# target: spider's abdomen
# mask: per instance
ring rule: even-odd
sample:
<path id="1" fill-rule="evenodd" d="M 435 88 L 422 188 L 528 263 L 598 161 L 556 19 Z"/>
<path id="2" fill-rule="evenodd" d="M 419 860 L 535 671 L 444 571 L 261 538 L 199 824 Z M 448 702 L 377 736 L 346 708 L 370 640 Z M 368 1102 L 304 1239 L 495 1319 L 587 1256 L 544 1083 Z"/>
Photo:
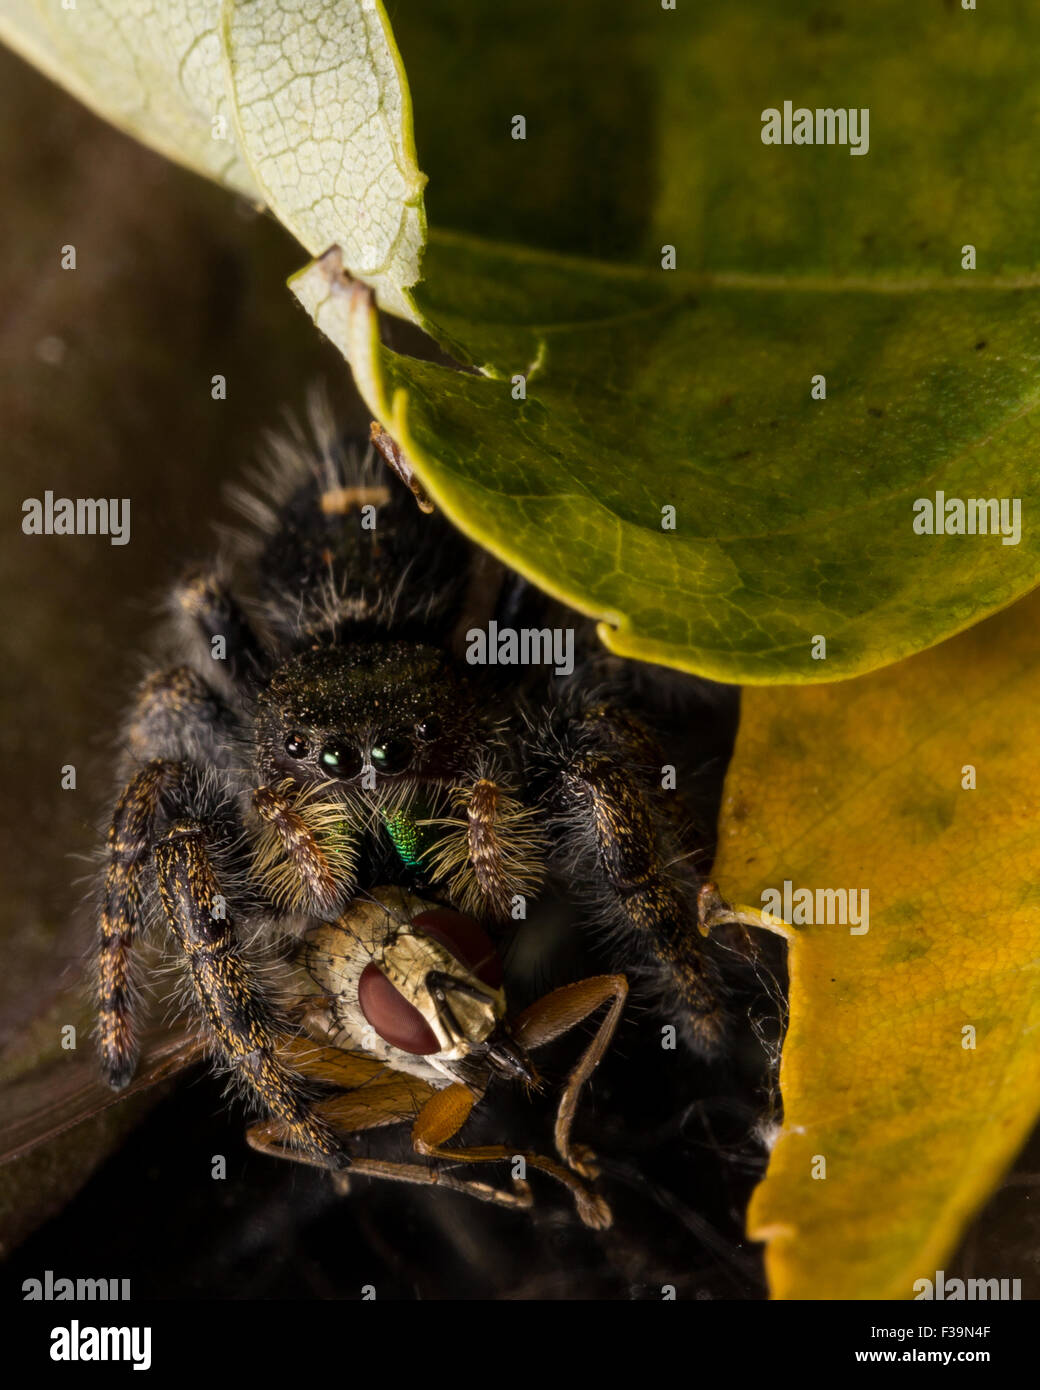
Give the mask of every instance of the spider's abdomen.
<path id="1" fill-rule="evenodd" d="M 259 590 L 269 619 L 283 637 L 308 637 L 323 629 L 351 623 L 386 625 L 420 621 L 434 633 L 452 621 L 466 583 L 471 552 L 465 539 L 440 518 L 420 514 L 412 497 L 375 467 L 344 455 L 327 478 L 309 477 L 276 512 L 256 565 Z"/>

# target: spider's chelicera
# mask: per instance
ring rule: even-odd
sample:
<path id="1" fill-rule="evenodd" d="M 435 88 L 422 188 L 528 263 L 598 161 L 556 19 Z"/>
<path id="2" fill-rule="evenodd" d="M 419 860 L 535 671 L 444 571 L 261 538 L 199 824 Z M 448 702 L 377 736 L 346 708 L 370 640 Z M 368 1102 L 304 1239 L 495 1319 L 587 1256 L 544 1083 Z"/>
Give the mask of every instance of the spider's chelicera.
<path id="1" fill-rule="evenodd" d="M 697 926 L 697 877 L 689 851 L 689 818 L 661 772 L 667 762 L 651 726 L 633 712 L 632 677 L 582 628 L 574 674 L 560 677 L 549 667 L 474 666 L 464 660 L 465 633 L 483 622 L 578 621 L 517 578 L 495 568 L 439 515 L 428 515 L 373 454 L 338 446 L 332 430 L 319 426 L 313 445 L 300 437 L 277 444 L 270 468 L 240 500 L 252 529 L 218 565 L 190 574 L 176 589 L 167 663 L 142 683 L 126 727 L 124 785 L 111 817 L 99 914 L 99 1041 L 104 1070 L 113 1086 L 125 1086 L 136 1066 L 132 947 L 141 929 L 164 922 L 187 961 L 190 992 L 215 1053 L 290 1146 L 329 1166 L 347 1162 L 341 1139 L 278 1044 L 292 1026 L 269 982 L 263 946 L 333 922 L 378 885 L 398 885 L 487 933 L 497 946 L 563 907 L 593 929 L 608 929 L 625 966 L 640 966 L 698 1048 L 713 1047 L 723 1028 L 718 971 Z M 470 1025 L 497 987 L 444 966 L 424 979 L 428 1018 L 408 1015 L 384 966 L 361 975 L 356 998 L 410 1052 L 444 1051 L 449 1038 L 524 1077 L 528 1062 L 508 1036 L 499 1005 L 479 1030 Z"/>

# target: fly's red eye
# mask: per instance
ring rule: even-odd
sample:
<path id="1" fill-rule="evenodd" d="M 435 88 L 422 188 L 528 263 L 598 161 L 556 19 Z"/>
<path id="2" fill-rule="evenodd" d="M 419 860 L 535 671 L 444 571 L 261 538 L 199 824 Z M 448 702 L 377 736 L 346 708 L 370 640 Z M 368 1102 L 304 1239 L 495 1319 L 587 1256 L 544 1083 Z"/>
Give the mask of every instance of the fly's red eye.
<path id="1" fill-rule="evenodd" d="M 363 1016 L 381 1038 L 392 1046 L 414 1055 L 429 1055 L 441 1049 L 435 1034 L 420 1012 L 395 987 L 374 962 L 370 962 L 359 977 L 358 1002 Z M 449 909 L 432 908 L 412 918 L 412 925 L 447 949 L 458 962 L 489 987 L 496 989 L 502 984 L 502 964 L 491 941 L 474 919 Z"/>
<path id="2" fill-rule="evenodd" d="M 438 1052 L 440 1045 L 434 1033 L 420 1013 L 379 970 L 375 963 L 369 963 L 362 972 L 358 987 L 358 999 L 362 1014 L 378 1035 L 390 1045 L 412 1054 L 427 1055 Z"/>
<path id="3" fill-rule="evenodd" d="M 434 908 L 417 915 L 412 924 L 443 945 L 464 965 L 484 983 L 495 989 L 501 985 L 503 977 L 502 964 L 490 939 L 473 918 L 445 908 Z"/>

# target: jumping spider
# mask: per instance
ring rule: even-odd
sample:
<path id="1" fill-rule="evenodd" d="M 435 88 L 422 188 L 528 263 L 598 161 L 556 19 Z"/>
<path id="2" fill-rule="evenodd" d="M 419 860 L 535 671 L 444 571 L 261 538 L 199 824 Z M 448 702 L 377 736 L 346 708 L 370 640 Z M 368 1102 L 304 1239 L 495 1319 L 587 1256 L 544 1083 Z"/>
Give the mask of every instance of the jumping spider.
<path id="1" fill-rule="evenodd" d="M 547 668 L 467 665 L 463 634 L 477 622 L 579 621 L 518 578 L 504 573 L 396 479 L 373 451 L 341 446 L 328 423 L 315 416 L 313 441 L 299 433 L 278 443 L 258 486 L 238 498 L 251 526 L 219 564 L 188 575 L 175 590 L 164 665 L 142 683 L 125 729 L 124 785 L 111 818 L 99 914 L 98 1033 L 104 1071 L 113 1088 L 126 1086 L 136 1066 L 133 954 L 138 933 L 164 922 L 186 959 L 188 987 L 214 1053 L 277 1132 L 279 1143 L 326 1167 L 349 1164 L 342 1136 L 281 1044 L 294 1027 L 272 988 L 264 950 L 336 919 L 377 885 L 395 885 L 477 919 L 500 947 L 565 911 L 596 930 L 609 929 L 621 967 L 643 973 L 696 1049 L 717 1047 L 725 1022 L 713 943 L 698 931 L 696 857 L 689 850 L 690 818 L 661 774 L 666 763 L 632 664 L 607 657 L 587 622 L 578 626 L 579 657 L 571 676 Z M 481 1044 L 485 1061 L 516 1073 L 515 1046 L 503 1030 Z M 671 729 L 691 716 L 671 697 Z"/>

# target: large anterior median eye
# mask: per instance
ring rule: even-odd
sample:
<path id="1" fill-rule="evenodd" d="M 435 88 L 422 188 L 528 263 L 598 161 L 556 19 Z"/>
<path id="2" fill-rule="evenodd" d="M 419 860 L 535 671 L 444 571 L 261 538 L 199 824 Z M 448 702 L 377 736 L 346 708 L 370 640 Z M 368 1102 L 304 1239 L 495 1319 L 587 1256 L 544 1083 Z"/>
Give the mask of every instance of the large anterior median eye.
<path id="1" fill-rule="evenodd" d="M 385 774 L 392 774 L 401 772 L 408 768 L 412 761 L 413 749 L 411 742 L 405 738 L 392 736 L 373 746 L 371 752 L 372 765 L 378 771 Z"/>
<path id="2" fill-rule="evenodd" d="M 422 739 L 428 742 L 436 740 L 441 736 L 443 729 L 441 718 L 436 714 L 430 714 L 416 725 L 416 733 Z"/>
<path id="3" fill-rule="evenodd" d="M 333 741 L 325 744 L 322 749 L 318 760 L 322 768 L 329 776 L 339 778 L 351 778 L 361 772 L 363 764 L 358 750 L 350 745 Z"/>

